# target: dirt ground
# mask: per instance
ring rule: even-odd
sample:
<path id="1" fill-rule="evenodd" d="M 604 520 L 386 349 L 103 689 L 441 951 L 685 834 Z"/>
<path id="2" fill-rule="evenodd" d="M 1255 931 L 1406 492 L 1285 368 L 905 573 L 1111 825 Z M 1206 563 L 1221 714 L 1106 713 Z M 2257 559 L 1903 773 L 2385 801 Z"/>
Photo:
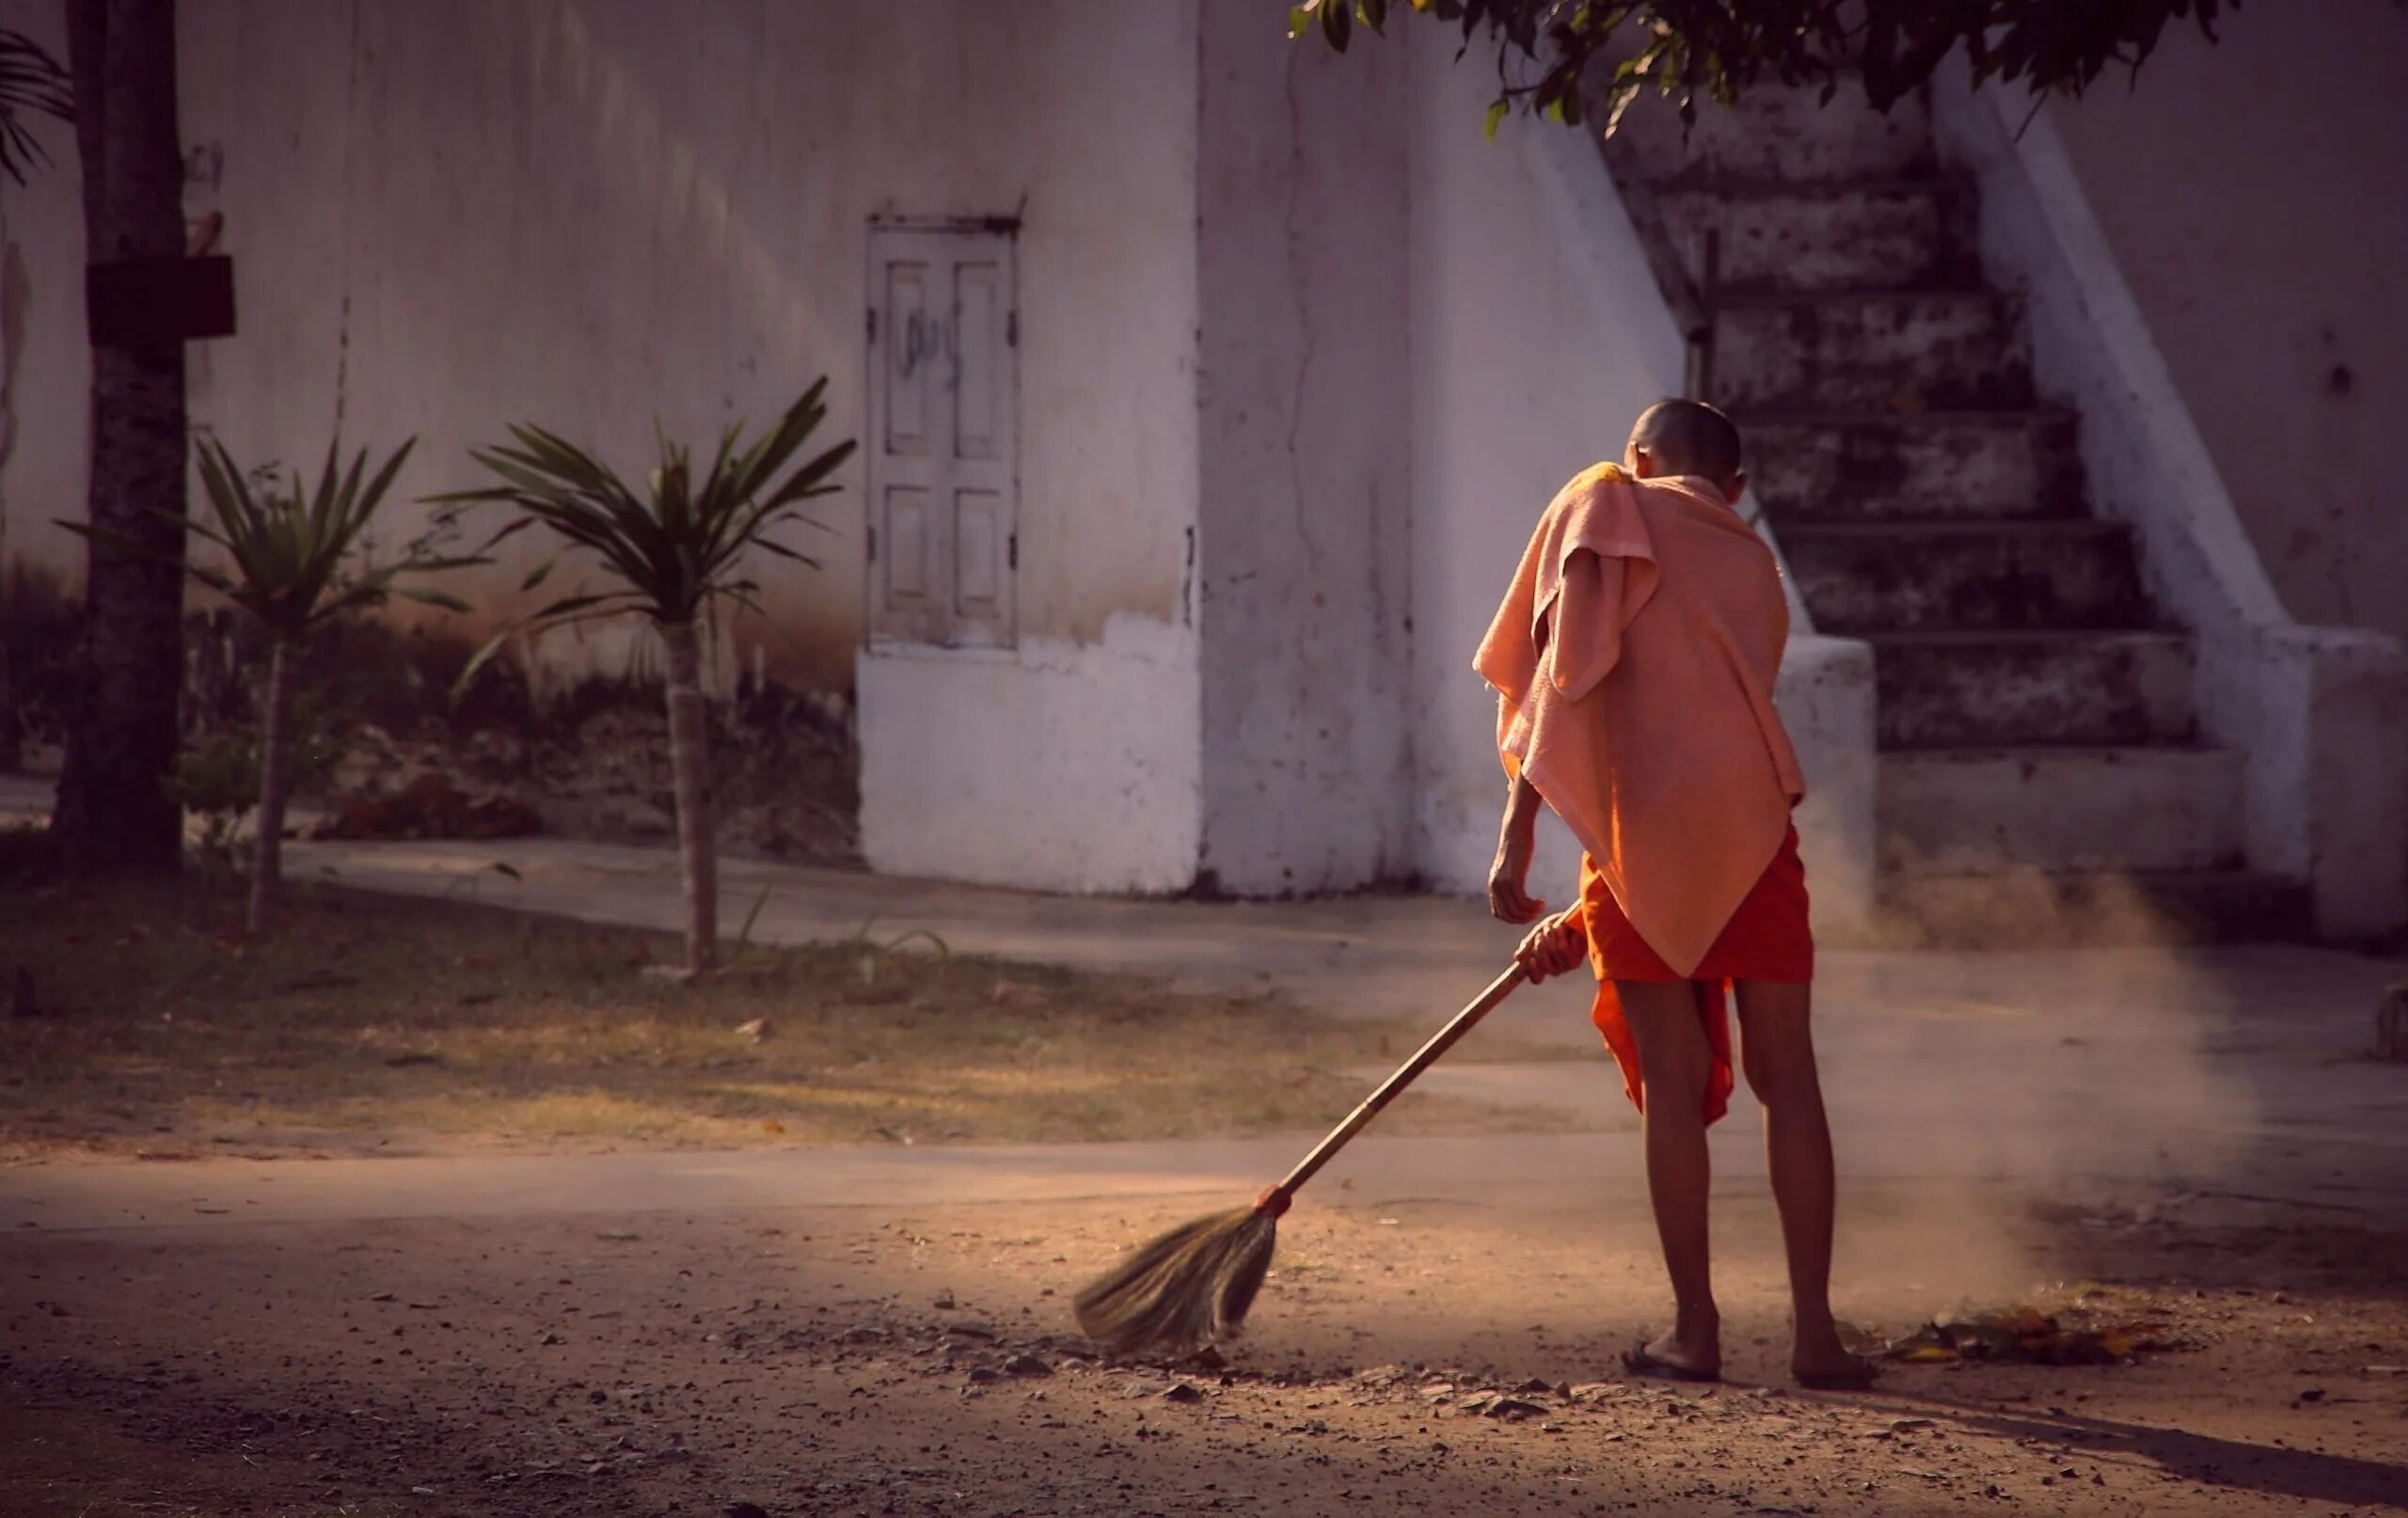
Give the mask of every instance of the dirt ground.
<path id="1" fill-rule="evenodd" d="M 0 1511 L 42 1518 L 162 1514 L 950 1514 L 1269 1512 L 1656 1513 L 2367 1513 L 2408 1510 L 2408 1232 L 2068 1211 L 1903 1186 L 1851 1194 L 1843 1221 L 1841 1310 L 1870 1330 L 1898 1332 L 1971 1296 L 2148 1324 L 2159 1349 L 2104 1367 L 1896 1366 L 1876 1392 L 1820 1396 L 1788 1389 L 1773 1220 L 1760 1196 L 1719 1202 L 1730 1384 L 1674 1387 L 1625 1378 L 1616 1352 L 1646 1332 L 1662 1305 L 1647 1220 L 1623 1177 L 1616 1204 L 1577 1215 L 1509 1215 L 1402 1197 L 1309 1196 L 1283 1225 L 1278 1269 L 1228 1364 L 1121 1364 L 1094 1357 L 1069 1325 L 1069 1294 L 1125 1245 L 1222 1198 L 971 1206 L 903 1215 L 882 1209 L 17 1232 L 0 1241 Z M 2012 1219 L 1976 1247 L 1963 1218 Z"/>
<path id="2" fill-rule="evenodd" d="M 1315 1127 L 1362 1094 L 1351 1067 L 1390 1063 L 1427 1034 L 1423 1022 L 1328 1018 L 1271 995 L 1184 994 L 1148 979 L 956 956 L 931 935 L 862 928 L 852 941 L 785 946 L 728 944 L 726 973 L 705 987 L 670 986 L 642 972 L 683 957 L 678 939 L 454 901 L 401 899 L 295 882 L 264 938 L 242 933 L 240 891 L 214 878 L 12 886 L 0 867 L 0 1162 L 84 1152 L 157 1160 L 470 1148 L 757 1147 L 1154 1138 Z M 1444 1131 L 1539 1122 L 1532 1115 L 1418 1092 L 1384 1125 L 1386 1131 Z M 1465 1057 L 1505 1061 L 1545 1053 L 1493 1036 Z"/>

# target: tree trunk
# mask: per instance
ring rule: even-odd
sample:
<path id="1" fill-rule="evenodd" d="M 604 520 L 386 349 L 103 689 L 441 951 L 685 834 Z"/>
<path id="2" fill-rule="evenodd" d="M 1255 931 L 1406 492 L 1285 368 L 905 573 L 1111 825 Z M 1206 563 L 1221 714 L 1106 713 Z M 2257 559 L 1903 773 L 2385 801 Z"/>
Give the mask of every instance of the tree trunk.
<path id="1" fill-rule="evenodd" d="M 668 711 L 681 868 L 688 913 L 687 932 L 688 973 L 699 980 L 717 969 L 717 889 L 714 827 L 709 782 L 705 701 L 701 688 L 699 640 L 694 624 L 661 625 L 659 629 L 669 655 Z"/>
<path id="2" fill-rule="evenodd" d="M 246 928 L 255 935 L 264 929 L 271 902 L 280 882 L 280 847 L 293 769 L 292 689 L 293 669 L 298 660 L 299 649 L 279 639 L 273 645 L 261 706 L 261 790 Z"/>
<path id="3" fill-rule="evenodd" d="M 53 826 L 70 866 L 86 870 L 124 865 L 175 867 L 182 850 L 182 811 L 168 789 L 179 742 L 178 706 L 183 670 L 182 625 L 185 462 L 184 356 L 180 342 L 135 349 L 94 350 L 88 521 L 143 546 L 141 557 L 88 545 L 82 702 L 72 720 Z M 175 0 L 68 0 L 70 63 L 76 101 L 88 261 L 178 256 L 183 251 L 182 166 L 177 133 Z"/>

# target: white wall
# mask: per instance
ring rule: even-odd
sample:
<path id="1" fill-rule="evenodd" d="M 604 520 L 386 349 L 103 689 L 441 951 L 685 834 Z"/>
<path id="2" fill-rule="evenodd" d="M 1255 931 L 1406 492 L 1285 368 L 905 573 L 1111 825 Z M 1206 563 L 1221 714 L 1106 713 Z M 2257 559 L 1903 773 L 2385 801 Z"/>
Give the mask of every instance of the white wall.
<path id="1" fill-rule="evenodd" d="M 1631 422 L 1644 406 L 1679 387 L 1682 344 L 1632 239 L 1629 321 L 1603 333 L 1583 294 L 1527 134 L 1559 130 L 1512 117 L 1490 142 L 1480 129 L 1495 76 L 1470 56 L 1456 66 L 1454 40 L 1436 28 L 1409 27 L 1414 95 L 1408 114 L 1413 150 L 1408 244 L 1412 284 L 1413 669 L 1418 854 L 1423 874 L 1441 890 L 1484 890 L 1506 785 L 1494 745 L 1496 700 L 1469 663 L 1541 511 L 1566 479 L 1600 458 L 1618 457 Z M 1560 905 L 1576 896 L 1579 850 L 1551 814 L 1545 820 L 1532 891 Z"/>
<path id="2" fill-rule="evenodd" d="M 2312 7 L 2250 6 L 2220 16 L 2217 46 L 2178 20 L 2131 90 L 2118 79 L 2049 113 L 2069 166 L 2287 609 L 2303 622 L 2354 625 L 2408 638 L 2408 511 L 2401 511 L 2397 432 L 2408 406 L 2408 13 L 2391 0 L 2321 0 Z"/>
<path id="3" fill-rule="evenodd" d="M 864 654 L 860 665 L 863 835 L 867 862 L 878 872 L 1074 893 L 1177 893 L 1192 885 L 1201 845 L 1201 753 L 1196 639 L 1192 629 L 1122 615 L 1093 643 L 1027 637 L 1016 650 L 992 654 L 891 651 Z"/>
<path id="4" fill-rule="evenodd" d="M 1410 415 L 1401 383 L 1407 371 L 1405 60 L 1402 47 L 1370 44 L 1340 58 L 1313 39 L 1291 43 L 1276 7 L 1210 0 L 1202 7 L 1198 207 L 1201 476 L 1197 593 L 1202 652 L 1204 816 L 1202 868 L 1218 887 L 1251 895 L 1346 889 L 1408 874 L 1411 864 L 1409 685 Z"/>
<path id="5" fill-rule="evenodd" d="M 1193 6 L 1088 0 L 858 0 L 804 7 L 743 0 L 215 0 L 182 8 L 182 109 L 186 145 L 223 147 L 222 183 L 191 188 L 187 209 L 222 208 L 236 269 L 241 335 L 193 349 L 193 414 L 246 459 L 315 460 L 337 424 L 355 444 L 421 439 L 404 486 L 417 493 L 473 482 L 465 450 L 534 418 L 632 468 L 649 461 L 656 415 L 676 435 L 705 438 L 733 418 L 768 421 L 818 373 L 833 376 L 830 436 L 859 435 L 863 409 L 864 226 L 871 214 L 1022 214 L 1022 625 L 1033 636 L 1092 645 L 1116 615 L 1179 620 L 1193 513 L 1193 110 L 1195 55 Z M 81 549 L 40 524 L 81 512 L 85 441 L 79 193 L 71 139 L 50 132 L 58 164 L 26 193 L 0 192 L 30 287 L 17 453 L 0 471 L 11 555 L 72 567 Z M 764 562 L 776 627 L 742 629 L 732 651 L 808 686 L 848 683 L 863 616 L 859 463 L 822 512 L 837 533 L 797 538 L 829 561 L 824 575 Z M 57 41 L 57 0 L 0 0 L 0 22 Z M 470 585 L 471 599 L 506 604 L 519 561 Z"/>

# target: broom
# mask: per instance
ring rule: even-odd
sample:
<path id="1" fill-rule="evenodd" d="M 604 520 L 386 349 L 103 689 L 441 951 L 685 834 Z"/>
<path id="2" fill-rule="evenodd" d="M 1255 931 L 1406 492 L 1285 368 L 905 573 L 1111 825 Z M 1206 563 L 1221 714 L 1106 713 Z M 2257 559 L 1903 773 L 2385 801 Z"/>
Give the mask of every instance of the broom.
<path id="1" fill-rule="evenodd" d="M 1081 1290 L 1074 1299 L 1075 1319 L 1088 1337 L 1124 1354 L 1153 1347 L 1177 1354 L 1236 1336 L 1275 1256 L 1277 1219 L 1289 1209 L 1294 1194 L 1384 1108 L 1527 978 L 1528 971 L 1517 963 L 1453 1018 L 1356 1108 L 1279 1182 L 1262 1192 L 1249 1207 L 1197 1218 L 1155 1239 Z"/>

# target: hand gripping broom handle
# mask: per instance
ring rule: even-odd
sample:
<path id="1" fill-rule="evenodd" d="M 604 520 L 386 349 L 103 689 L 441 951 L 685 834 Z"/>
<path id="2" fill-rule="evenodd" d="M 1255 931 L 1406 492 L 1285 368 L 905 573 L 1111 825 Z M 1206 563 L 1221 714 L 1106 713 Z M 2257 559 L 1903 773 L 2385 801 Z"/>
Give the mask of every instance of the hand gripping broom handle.
<path id="1" fill-rule="evenodd" d="M 1492 982 L 1476 1000 L 1465 1007 L 1318 1144 L 1314 1149 L 1277 1184 L 1263 1191 L 1254 1206 L 1277 1217 L 1287 1210 L 1293 1194 L 1393 1099 L 1528 978 L 1528 970 L 1518 963 Z"/>

